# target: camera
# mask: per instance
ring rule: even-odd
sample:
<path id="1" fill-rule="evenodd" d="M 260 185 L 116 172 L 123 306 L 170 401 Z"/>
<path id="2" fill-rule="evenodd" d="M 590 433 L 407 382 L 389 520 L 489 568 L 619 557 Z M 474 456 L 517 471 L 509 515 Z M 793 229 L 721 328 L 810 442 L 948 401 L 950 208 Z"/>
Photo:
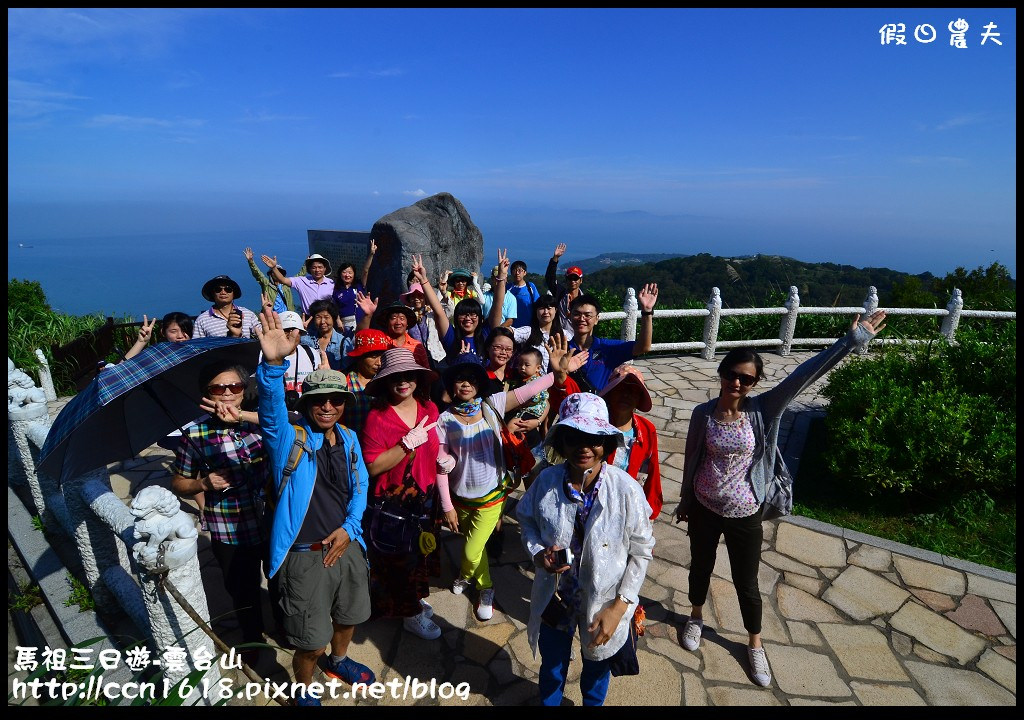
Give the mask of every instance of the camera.
<path id="1" fill-rule="evenodd" d="M 561 567 L 572 564 L 574 558 L 571 550 L 567 548 L 563 548 L 555 551 L 555 563 L 556 567 Z"/>

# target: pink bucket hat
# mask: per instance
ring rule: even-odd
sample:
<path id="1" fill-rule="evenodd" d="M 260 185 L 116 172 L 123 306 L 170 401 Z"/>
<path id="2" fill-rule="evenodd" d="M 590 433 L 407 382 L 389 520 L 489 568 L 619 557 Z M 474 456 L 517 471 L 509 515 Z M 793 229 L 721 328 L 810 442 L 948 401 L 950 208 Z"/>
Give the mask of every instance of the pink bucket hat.
<path id="1" fill-rule="evenodd" d="M 568 396 L 562 401 L 556 422 L 552 426 L 545 440 L 545 446 L 553 446 L 554 441 L 561 433 L 563 428 L 572 428 L 587 434 L 602 436 L 615 436 L 620 447 L 624 447 L 624 439 L 620 430 L 609 422 L 607 405 L 602 398 L 591 393 L 575 393 Z"/>
<path id="2" fill-rule="evenodd" d="M 626 382 L 635 389 L 639 397 L 636 409 L 642 412 L 649 412 L 652 408 L 652 400 L 645 384 L 642 372 L 632 364 L 625 363 L 615 368 L 604 388 L 598 394 L 605 399 L 621 383 Z"/>
<path id="3" fill-rule="evenodd" d="M 410 305 L 409 299 L 413 294 L 418 292 L 422 295 L 425 295 L 421 283 L 411 283 L 407 292 L 400 295 L 400 301 L 406 305 Z"/>

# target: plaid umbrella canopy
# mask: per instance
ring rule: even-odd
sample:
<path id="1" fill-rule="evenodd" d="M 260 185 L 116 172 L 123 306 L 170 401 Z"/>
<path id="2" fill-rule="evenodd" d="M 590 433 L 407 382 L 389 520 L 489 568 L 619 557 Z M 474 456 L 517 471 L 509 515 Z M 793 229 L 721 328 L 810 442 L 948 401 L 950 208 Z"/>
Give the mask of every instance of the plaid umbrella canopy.
<path id="1" fill-rule="evenodd" d="M 134 358 L 100 371 L 99 376 L 66 405 L 52 424 L 42 449 L 37 467 L 60 482 L 111 463 L 134 457 L 173 430 L 183 427 L 203 414 L 200 404 L 199 375 L 206 366 L 215 362 L 230 361 L 251 370 L 256 366 L 260 350 L 259 341 L 237 338 L 211 337 L 179 342 L 163 342 L 147 348 Z"/>

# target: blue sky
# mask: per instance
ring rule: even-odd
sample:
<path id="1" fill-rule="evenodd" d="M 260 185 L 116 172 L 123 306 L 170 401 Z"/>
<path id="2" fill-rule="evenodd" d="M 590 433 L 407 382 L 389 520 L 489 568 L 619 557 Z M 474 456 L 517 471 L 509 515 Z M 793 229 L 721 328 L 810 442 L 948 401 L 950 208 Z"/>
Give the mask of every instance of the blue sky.
<path id="1" fill-rule="evenodd" d="M 306 228 L 367 229 L 382 215 L 435 192 L 449 191 L 464 203 L 490 246 L 520 245 L 540 257 L 559 239 L 570 244 L 570 257 L 634 248 L 644 252 L 777 253 L 808 261 L 827 261 L 939 274 L 1001 261 L 1016 277 L 1016 18 L 1014 9 L 718 10 L 441 10 L 257 9 L 245 10 L 9 9 L 9 244 L 59 238 L 125 236 L 127 252 L 142 252 L 141 235 L 236 230 L 285 232 L 304 239 Z M 881 45 L 879 30 L 885 23 L 906 23 L 906 46 Z M 969 22 L 965 49 L 950 47 L 948 25 L 960 17 Z M 917 43 L 913 28 L 927 22 L 937 29 L 934 43 Z M 991 21 L 1003 45 L 980 38 Z"/>

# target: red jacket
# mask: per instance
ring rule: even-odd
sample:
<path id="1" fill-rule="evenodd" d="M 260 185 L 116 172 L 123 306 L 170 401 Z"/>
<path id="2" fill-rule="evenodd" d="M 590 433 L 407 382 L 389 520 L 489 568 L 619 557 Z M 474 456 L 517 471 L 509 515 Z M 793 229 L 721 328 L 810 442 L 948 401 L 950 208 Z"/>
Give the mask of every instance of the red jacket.
<path id="1" fill-rule="evenodd" d="M 657 518 L 663 506 L 663 500 L 657 440 L 657 431 L 650 421 L 634 412 L 635 437 L 630 452 L 627 473 L 641 483 L 647 500 L 652 509 L 651 521 Z M 556 411 L 565 397 L 580 391 L 579 385 L 568 376 L 563 387 L 552 386 L 549 391 L 549 399 L 552 409 Z M 614 462 L 615 452 L 604 459 L 610 464 Z"/>

